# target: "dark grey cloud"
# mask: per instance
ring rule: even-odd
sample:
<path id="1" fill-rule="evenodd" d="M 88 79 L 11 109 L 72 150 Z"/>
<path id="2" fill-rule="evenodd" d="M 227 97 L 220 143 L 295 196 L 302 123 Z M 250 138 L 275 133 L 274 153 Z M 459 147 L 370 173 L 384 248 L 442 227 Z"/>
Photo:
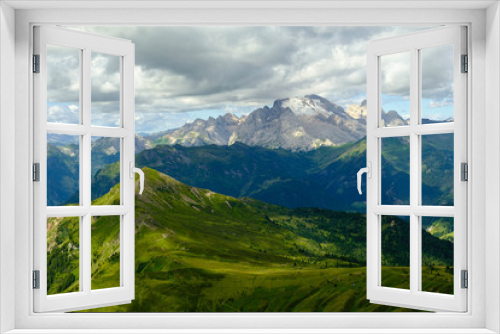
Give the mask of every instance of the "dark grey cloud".
<path id="1" fill-rule="evenodd" d="M 52 45 L 47 45 L 47 97 L 49 102 L 74 102 L 78 104 L 80 92 L 80 50 Z"/>
<path id="2" fill-rule="evenodd" d="M 422 97 L 434 100 L 448 100 L 453 99 L 453 85 L 454 79 L 453 75 L 454 61 L 454 50 L 453 45 L 446 45 L 444 46 L 426 49 L 421 50 L 422 78 Z"/>

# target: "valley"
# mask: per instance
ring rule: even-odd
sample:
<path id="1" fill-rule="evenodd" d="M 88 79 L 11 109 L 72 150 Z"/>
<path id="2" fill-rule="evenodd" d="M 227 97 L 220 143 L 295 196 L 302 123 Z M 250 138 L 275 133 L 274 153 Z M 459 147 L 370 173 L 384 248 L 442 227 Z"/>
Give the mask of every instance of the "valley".
<path id="1" fill-rule="evenodd" d="M 152 169 L 144 168 L 146 175 L 145 193 L 136 199 L 136 299 L 130 304 L 89 311 L 130 312 L 198 312 L 223 311 L 227 312 L 246 311 L 252 312 L 269 311 L 405 311 L 400 309 L 371 304 L 365 298 L 365 259 L 366 222 L 364 214 L 339 212 L 319 209 L 289 209 L 246 198 L 238 199 L 203 189 L 191 187 Z M 78 288 L 78 250 L 75 231 L 77 220 L 69 218 L 49 227 L 49 241 L 59 237 L 59 243 L 48 252 L 49 272 L 53 269 L 54 277 L 50 290 L 54 293 L 73 291 Z M 119 264 L 116 260 L 116 237 L 105 228 L 93 228 L 93 237 L 103 241 L 93 252 L 102 255 L 92 269 L 93 280 L 116 282 L 119 276 Z M 429 252 L 424 255 L 433 260 L 435 269 L 432 274 L 433 289 L 445 292 L 450 290 L 450 274 L 446 272 L 446 254 Z M 396 281 L 407 272 L 407 265 L 397 258 L 388 258 L 385 263 L 392 268 L 387 272 L 391 281 Z M 454 244 L 425 233 L 432 241 L 427 249 L 451 250 Z M 394 217 L 400 224 L 387 224 L 396 237 L 406 234 L 405 223 Z M 96 200 L 100 204 L 110 204 L 117 196 L 117 185 L 108 195 Z M 72 259 L 62 267 L 59 259 Z M 93 219 L 93 226 L 97 226 L 102 218 Z M 58 271 L 61 267 L 70 268 L 66 273 Z M 69 278 L 72 274 L 75 278 L 72 283 Z"/>

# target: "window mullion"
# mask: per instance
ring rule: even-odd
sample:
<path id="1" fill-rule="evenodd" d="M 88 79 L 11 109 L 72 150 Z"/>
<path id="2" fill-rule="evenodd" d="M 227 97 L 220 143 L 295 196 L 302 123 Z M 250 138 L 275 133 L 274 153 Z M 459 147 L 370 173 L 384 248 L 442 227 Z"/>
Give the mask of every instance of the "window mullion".
<path id="1" fill-rule="evenodd" d="M 419 136 L 414 132 L 419 122 L 419 67 L 418 50 L 413 47 L 410 51 L 410 141 L 410 205 L 411 209 L 410 220 L 410 291 L 414 293 L 418 292 L 420 279 L 420 267 L 419 265 L 420 253 L 419 218 L 413 210 L 420 204 L 419 194 L 420 196 L 419 173 L 420 167 L 419 144 Z"/>
<path id="2" fill-rule="evenodd" d="M 81 270 L 80 283 L 82 291 L 90 293 L 91 289 L 91 216 L 89 211 L 83 216 L 81 229 L 80 250 L 80 262 Z M 80 171 L 81 175 L 82 201 L 83 207 L 90 208 L 91 204 L 91 132 L 89 131 L 83 135 L 81 156 L 82 162 Z M 82 73 L 82 124 L 90 130 L 91 122 L 91 74 L 90 70 L 91 50 L 87 48 L 83 50 Z"/>

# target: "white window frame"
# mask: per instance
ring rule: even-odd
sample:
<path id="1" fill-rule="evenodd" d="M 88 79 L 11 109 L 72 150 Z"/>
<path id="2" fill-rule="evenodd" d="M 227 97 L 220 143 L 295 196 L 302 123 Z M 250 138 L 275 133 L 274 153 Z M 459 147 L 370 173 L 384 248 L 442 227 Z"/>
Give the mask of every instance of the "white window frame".
<path id="1" fill-rule="evenodd" d="M 462 26 L 446 26 L 408 34 L 372 41 L 368 47 L 367 74 L 367 99 L 368 103 L 367 132 L 367 164 L 371 170 L 371 177 L 367 179 L 367 297 L 372 303 L 407 307 L 425 310 L 441 310 L 464 312 L 467 308 L 467 290 L 461 288 L 461 270 L 467 270 L 466 228 L 467 224 L 467 182 L 461 180 L 460 163 L 467 163 L 466 127 L 467 105 L 467 73 L 461 73 L 461 55 L 467 54 L 466 44 L 466 28 Z M 454 217 L 454 250 L 453 255 L 454 279 L 453 294 L 434 293 L 422 291 L 422 261 L 421 218 L 426 217 Z M 421 120 L 422 86 L 422 69 L 421 50 L 444 45 L 453 45 L 453 79 L 454 121 L 446 123 L 422 124 Z M 452 178 L 454 186 L 454 206 L 431 206 L 422 204 L 422 182 L 421 178 L 422 162 L 422 135 L 454 134 L 454 173 Z M 410 103 L 410 122 L 408 126 L 387 127 L 382 125 L 381 76 L 381 66 L 383 56 L 405 52 L 409 55 Z M 381 218 L 383 216 L 409 216 L 409 290 L 382 286 L 382 229 Z M 409 205 L 389 205 L 381 203 L 382 186 L 381 172 L 382 138 L 408 137 L 409 141 Z"/>
<path id="2" fill-rule="evenodd" d="M 1 7 L 0 23 L 14 27 L 12 20 L 3 23 L 4 13 L 13 16 L 9 6 L 36 6 L 31 10 L 21 10 L 15 13 L 15 77 L 10 76 L 10 83 L 15 80 L 15 87 L 9 87 L 9 77 L 1 77 L 2 108 L 0 116 L 15 127 L 15 145 L 6 143 L 2 136 L 0 157 L 15 157 L 15 229 L 2 218 L 1 229 L 10 233 L 1 237 L 0 262 L 2 266 L 0 315 L 9 323 L 2 325 L 2 330 L 17 328 L 17 333 L 24 333 L 23 329 L 64 329 L 65 334 L 74 329 L 88 329 L 95 333 L 104 332 L 97 329 L 170 328 L 173 333 L 175 328 L 208 329 L 222 329 L 226 332 L 237 332 L 239 328 L 257 328 L 255 332 L 280 332 L 280 328 L 301 328 L 300 332 L 333 332 L 337 329 L 358 328 L 360 333 L 391 332 L 404 333 L 416 328 L 433 333 L 462 328 L 465 333 L 488 333 L 500 331 L 499 260 L 500 231 L 497 225 L 500 215 L 500 176 L 497 169 L 500 162 L 498 126 L 500 119 L 497 112 L 500 108 L 499 89 L 500 13 L 497 2 L 427 2 L 406 5 L 399 1 L 396 6 L 408 9 L 387 9 L 395 5 L 383 1 L 370 3 L 368 8 L 366 2 L 332 2 L 296 1 L 288 3 L 276 1 L 266 3 L 233 5 L 210 1 L 183 5 L 177 2 L 166 3 L 162 6 L 171 8 L 143 10 L 129 9 L 112 10 L 92 9 L 39 10 L 47 6 L 70 6 L 59 2 L 9 2 Z M 32 241 L 32 185 L 30 179 L 32 148 L 32 78 L 29 72 L 32 40 L 31 31 L 34 24 L 151 25 L 234 25 L 236 21 L 238 25 L 402 25 L 463 24 L 468 26 L 470 67 L 468 100 L 470 113 L 468 123 L 470 163 L 469 203 L 468 252 L 469 284 L 468 295 L 469 305 L 467 313 L 409 314 L 338 313 L 334 314 L 61 314 L 33 314 L 31 279 L 32 260 L 30 256 Z M 74 4 L 80 8 L 105 7 L 107 1 L 89 2 Z M 13 170 L 12 165 L 5 166 L 2 159 L 0 182 L 9 180 L 6 171 Z M 2 71 L 12 62 L 11 58 L 0 55 L 0 63 Z M 7 191 L 2 185 L 0 208 L 5 211 Z M 15 123 L 4 108 L 15 107 Z M 15 93 L 15 101 L 3 99 L 9 91 Z M 0 43 L 11 43 L 1 38 L 9 32 L 4 30 L 0 35 Z M 493 173 L 486 184 L 486 171 Z M 15 234 L 15 245 L 7 239 Z M 8 309 L 9 303 L 16 306 L 13 312 Z M 146 1 L 144 6 L 160 6 Z M 462 6 L 462 9 L 448 9 L 453 6 Z M 492 149 L 487 156 L 484 148 Z M 485 72 L 485 63 L 490 68 Z"/>
<path id="3" fill-rule="evenodd" d="M 39 73 L 33 74 L 34 94 L 34 162 L 39 163 L 40 180 L 33 184 L 34 216 L 34 269 L 39 271 L 39 288 L 34 291 L 34 312 L 69 311 L 129 303 L 134 299 L 135 283 L 135 201 L 135 185 L 133 168 L 135 164 L 134 83 L 135 46 L 131 41 L 54 27 L 36 26 L 34 30 L 34 53 L 39 55 Z M 54 45 L 72 48 L 80 53 L 80 118 L 78 124 L 47 123 L 47 45 Z M 48 217 L 79 217 L 79 291 L 51 295 L 47 295 L 47 233 L 46 222 Z M 50 132 L 80 137 L 79 158 L 79 182 L 80 202 L 78 206 L 47 206 L 47 137 Z M 120 121 L 118 127 L 93 126 L 91 120 L 91 56 L 93 52 L 116 56 L 119 60 L 120 90 L 119 115 Z M 120 286 L 111 288 L 92 290 L 91 222 L 92 216 L 119 216 L 120 264 Z M 99 136 L 118 139 L 120 143 L 120 205 L 104 205 L 96 206 L 91 204 L 91 136 Z"/>

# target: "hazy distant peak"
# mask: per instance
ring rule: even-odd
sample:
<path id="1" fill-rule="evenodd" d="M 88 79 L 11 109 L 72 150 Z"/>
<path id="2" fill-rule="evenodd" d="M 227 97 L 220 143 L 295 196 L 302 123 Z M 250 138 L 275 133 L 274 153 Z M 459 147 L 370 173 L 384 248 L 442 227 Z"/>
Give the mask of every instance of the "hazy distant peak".
<path id="1" fill-rule="evenodd" d="M 382 122 L 382 126 L 402 126 L 407 125 L 409 124 L 408 120 L 403 119 L 399 114 L 398 112 L 394 110 L 390 110 L 389 112 L 384 112 L 386 111 L 382 110 L 382 116 L 381 114 Z"/>

